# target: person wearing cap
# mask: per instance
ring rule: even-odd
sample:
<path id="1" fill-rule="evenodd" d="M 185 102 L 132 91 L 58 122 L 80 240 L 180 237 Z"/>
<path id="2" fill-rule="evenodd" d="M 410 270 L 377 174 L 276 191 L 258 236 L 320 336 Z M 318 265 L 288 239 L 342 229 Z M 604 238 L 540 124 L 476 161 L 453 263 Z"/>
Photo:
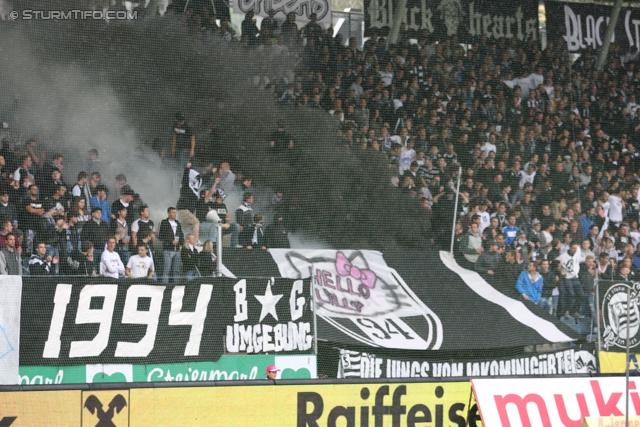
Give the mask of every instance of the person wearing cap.
<path id="1" fill-rule="evenodd" d="M 94 249 L 93 257 L 98 261 L 105 247 L 109 231 L 107 223 L 102 220 L 102 208 L 97 206 L 92 209 L 91 218 L 88 222 L 84 224 L 81 237 L 83 241 L 89 241 L 93 243 Z"/>
<path id="2" fill-rule="evenodd" d="M 135 210 L 134 203 L 135 194 L 131 188 L 127 186 L 123 186 L 120 191 L 120 198 L 114 201 L 111 205 L 111 211 L 112 215 L 111 218 L 115 220 L 115 216 L 113 214 L 117 215 L 123 208 L 127 210 L 126 223 L 131 224 L 135 219 Z"/>
<path id="3" fill-rule="evenodd" d="M 61 260 L 61 269 L 63 274 L 76 276 L 93 277 L 97 277 L 99 273 L 98 263 L 94 262 L 94 247 L 92 242 L 86 240 L 81 243 L 81 247 L 67 255 L 64 259 Z"/>
<path id="4" fill-rule="evenodd" d="M 542 224 L 537 218 L 532 221 L 530 229 L 527 234 L 527 239 L 534 244 L 539 247 L 542 235 L 542 230 L 541 232 Z"/>
<path id="5" fill-rule="evenodd" d="M 210 206 L 211 210 L 216 211 L 221 221 L 221 225 L 223 230 L 223 235 L 231 233 L 231 247 L 235 247 L 239 244 L 240 226 L 237 222 L 233 222 L 224 200 L 227 196 L 223 189 L 217 189 L 214 193 L 214 201 Z"/>
<path id="6" fill-rule="evenodd" d="M 281 370 L 274 365 L 268 365 L 266 369 L 266 378 L 270 380 L 276 380 L 278 372 Z"/>
<path id="7" fill-rule="evenodd" d="M 475 264 L 474 270 L 486 279 L 490 279 L 495 275 L 503 257 L 498 252 L 498 242 L 494 240 L 489 242 L 489 250 L 480 254 Z"/>
<path id="8" fill-rule="evenodd" d="M 109 204 L 107 200 L 107 187 L 103 184 L 99 184 L 96 188 L 96 192 L 94 196 L 90 199 L 90 206 L 92 214 L 95 209 L 99 209 L 101 213 L 101 220 L 108 225 L 111 220 L 111 210 Z"/>

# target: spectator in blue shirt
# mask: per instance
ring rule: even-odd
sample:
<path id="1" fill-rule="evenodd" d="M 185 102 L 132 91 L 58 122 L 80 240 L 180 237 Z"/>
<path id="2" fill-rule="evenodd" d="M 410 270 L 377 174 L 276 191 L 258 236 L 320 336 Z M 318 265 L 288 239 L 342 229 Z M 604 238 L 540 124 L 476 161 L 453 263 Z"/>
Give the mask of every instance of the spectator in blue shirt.
<path id="1" fill-rule="evenodd" d="M 508 217 L 507 224 L 502 230 L 506 237 L 505 242 L 507 246 L 511 246 L 511 245 L 516 238 L 518 233 L 519 229 L 516 225 L 516 218 L 514 214 L 509 214 Z"/>
<path id="2" fill-rule="evenodd" d="M 112 216 L 109 204 L 107 200 L 107 189 L 105 185 L 99 184 L 96 188 L 96 195 L 90 198 L 90 203 L 91 209 L 100 208 L 102 211 L 101 221 L 105 222 L 108 226 L 112 217 Z"/>

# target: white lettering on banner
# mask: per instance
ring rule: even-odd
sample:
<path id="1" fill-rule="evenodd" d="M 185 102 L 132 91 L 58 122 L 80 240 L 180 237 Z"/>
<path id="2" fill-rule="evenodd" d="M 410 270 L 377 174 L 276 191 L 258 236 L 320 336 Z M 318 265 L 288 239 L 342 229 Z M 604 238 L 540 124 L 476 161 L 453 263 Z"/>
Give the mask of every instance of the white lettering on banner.
<path id="1" fill-rule="evenodd" d="M 290 303 L 291 321 L 299 320 L 298 319 L 303 316 L 303 310 L 305 303 L 305 298 L 303 297 L 296 298 L 296 296 L 303 293 L 303 281 L 298 280 L 293 283 L 291 291 L 290 298 Z"/>
<path id="2" fill-rule="evenodd" d="M 308 322 L 289 322 L 273 326 L 264 324 L 249 325 L 237 324 L 227 326 L 226 337 L 226 348 L 228 352 L 237 353 L 235 352 L 257 353 L 273 351 L 278 352 L 282 351 L 305 350 L 309 350 L 312 345 L 313 336 L 311 333 L 311 324 Z"/>
<path id="3" fill-rule="evenodd" d="M 625 379 L 621 377 L 610 378 L 602 377 L 596 378 L 528 379 L 472 379 L 472 386 L 481 412 L 484 425 L 557 427 L 558 426 L 579 427 L 586 416 L 597 417 L 623 416 L 625 408 Z M 640 397 L 635 381 L 630 381 L 630 415 L 640 415 Z"/>
<path id="4" fill-rule="evenodd" d="M 64 319 L 72 291 L 72 285 L 68 284 L 58 284 L 54 298 L 54 306 L 48 338 L 45 344 L 43 352 L 43 358 L 57 358 L 59 355 L 61 344 L 61 339 L 60 339 L 64 323 Z"/>
<path id="5" fill-rule="evenodd" d="M 331 6 L 329 0 L 233 0 L 233 8 L 235 12 L 245 14 L 251 10 L 257 15 L 267 17 L 269 9 L 273 9 L 276 13 L 276 18 L 282 18 L 292 12 L 296 14 L 297 19 L 305 21 L 309 21 L 312 13 L 316 14 L 319 23 L 331 23 Z"/>
<path id="6" fill-rule="evenodd" d="M 258 366 L 253 366 L 249 374 L 242 374 L 237 371 L 215 370 L 200 370 L 189 367 L 186 372 L 182 372 L 172 375 L 171 370 L 167 369 L 166 373 L 162 368 L 157 367 L 151 370 L 147 377 L 147 382 L 162 381 L 170 382 L 177 381 L 208 381 L 231 380 L 252 380 L 257 378 L 258 370 Z"/>
<path id="7" fill-rule="evenodd" d="M 109 343 L 118 289 L 118 285 L 112 284 L 88 285 L 81 288 L 75 320 L 75 324 L 99 324 L 98 332 L 91 341 L 71 341 L 68 358 L 100 356 Z M 121 325 L 132 324 L 147 325 L 144 337 L 138 342 L 118 342 L 116 346 L 115 357 L 146 357 L 153 351 L 166 287 L 151 285 L 133 285 L 128 288 L 123 309 Z M 310 323 L 290 323 L 286 324 L 249 326 L 246 330 L 240 329 L 243 335 L 239 337 L 226 337 L 237 342 L 250 342 L 256 352 L 293 349 L 309 349 L 311 345 Z M 194 312 L 182 311 L 185 286 L 175 286 L 171 294 L 171 310 L 169 314 L 168 326 L 181 325 L 191 326 L 189 338 L 184 351 L 184 356 L 198 356 L 209 305 L 214 285 L 204 284 L 200 286 Z M 72 284 L 58 284 L 54 298 L 54 306 L 47 340 L 43 350 L 43 358 L 60 358 L 62 330 L 72 291 Z M 298 296 L 303 293 L 303 281 L 295 281 L 292 288 L 289 303 L 292 319 L 296 320 L 302 317 L 306 299 Z M 247 319 L 246 280 L 240 280 L 233 288 L 236 294 L 236 313 L 233 319 Z M 270 291 L 271 281 L 265 295 L 268 314 L 275 315 L 275 305 L 282 295 L 272 295 Z M 138 302 L 141 298 L 150 299 L 149 310 L 138 310 Z M 102 299 L 102 306 L 98 308 L 90 308 L 93 298 Z"/>
<path id="8" fill-rule="evenodd" d="M 69 355 L 69 358 L 99 356 L 108 345 L 113 316 L 118 289 L 118 285 L 89 285 L 84 287 L 80 293 L 75 323 L 77 324 L 100 324 L 99 329 L 97 334 L 93 340 L 89 341 L 75 341 L 71 343 Z M 97 309 L 90 309 L 91 299 L 100 297 L 105 298 L 101 308 Z"/>
<path id="9" fill-rule="evenodd" d="M 234 322 L 240 322 L 248 319 L 248 313 L 246 297 L 246 280 L 242 279 L 233 288 L 235 295 L 235 301 L 236 313 L 234 317 Z"/>
<path id="10" fill-rule="evenodd" d="M 20 375 L 20 379 L 19 384 L 22 385 L 27 385 L 58 384 L 62 384 L 64 376 L 64 370 L 59 370 L 54 378 L 43 377 L 42 375 L 37 375 L 30 377 L 27 375 Z"/>
<path id="11" fill-rule="evenodd" d="M 456 0 L 440 0 L 437 10 L 447 30 L 447 35 L 460 35 L 462 20 L 467 14 L 469 18 L 468 33 L 472 36 L 485 35 L 489 38 L 499 39 L 516 37 L 520 41 L 530 39 L 537 40 L 537 19 L 526 19 L 520 6 L 516 8 L 514 15 L 499 15 L 483 14 L 477 11 L 475 2 L 470 2 L 468 11 L 463 10 L 462 3 Z M 427 0 L 420 0 L 419 6 L 414 6 L 407 9 L 407 16 L 403 18 L 403 23 L 407 24 L 408 28 L 415 30 L 426 29 L 433 33 L 434 27 L 432 22 L 433 14 L 432 8 L 427 6 Z M 391 26 L 394 20 L 394 2 L 390 0 L 371 0 L 368 9 L 371 27 L 382 27 Z"/>
<path id="12" fill-rule="evenodd" d="M 609 17 L 606 18 L 606 24 L 603 17 L 594 18 L 591 14 L 584 19 L 585 27 L 583 32 L 583 18 L 580 14 L 576 14 L 569 6 L 564 5 L 565 21 L 565 27 L 566 33 L 563 37 L 567 43 L 568 51 L 576 51 L 590 46 L 596 48 L 602 45 L 605 31 L 609 21 Z M 612 36 L 611 42 L 615 42 L 615 31 Z M 582 36 L 586 33 L 586 37 Z"/>
<path id="13" fill-rule="evenodd" d="M 577 351 L 570 349 L 558 352 L 506 359 L 500 359 L 475 362 L 447 362 L 396 360 L 378 357 L 376 355 L 346 350 L 341 350 L 340 366 L 338 372 L 338 378 L 426 378 L 465 377 L 544 375 L 567 375 L 585 373 L 596 373 L 596 360 L 594 355 L 587 351 Z M 386 368 L 383 372 L 382 366 Z"/>
<path id="14" fill-rule="evenodd" d="M 149 355 L 154 347 L 154 346 L 165 286 L 138 285 L 129 287 L 123 311 L 122 324 L 138 324 L 147 325 L 145 336 L 138 343 L 124 342 L 119 342 L 116 348 L 115 357 L 145 357 Z M 137 310 L 139 298 L 150 298 L 151 302 L 148 310 Z"/>
<path id="15" fill-rule="evenodd" d="M 207 316 L 207 310 L 211 297 L 213 289 L 213 285 L 201 285 L 194 312 L 182 312 L 182 303 L 185 290 L 185 286 L 177 286 L 172 290 L 171 310 L 168 322 L 169 325 L 191 325 L 191 330 L 189 340 L 185 348 L 184 356 L 197 356 L 199 353 L 200 345 L 204 328 L 204 324 Z"/>

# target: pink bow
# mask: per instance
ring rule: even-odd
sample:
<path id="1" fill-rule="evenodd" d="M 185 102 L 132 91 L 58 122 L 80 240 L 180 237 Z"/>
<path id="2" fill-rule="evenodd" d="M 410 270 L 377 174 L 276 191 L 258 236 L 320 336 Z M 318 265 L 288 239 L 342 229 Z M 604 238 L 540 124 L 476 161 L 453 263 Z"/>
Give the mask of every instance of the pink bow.
<path id="1" fill-rule="evenodd" d="M 360 281 L 369 288 L 374 288 L 377 280 L 376 274 L 373 271 L 365 269 L 360 269 L 352 264 L 343 253 L 337 251 L 335 267 L 339 275 L 344 276 L 350 276 Z"/>

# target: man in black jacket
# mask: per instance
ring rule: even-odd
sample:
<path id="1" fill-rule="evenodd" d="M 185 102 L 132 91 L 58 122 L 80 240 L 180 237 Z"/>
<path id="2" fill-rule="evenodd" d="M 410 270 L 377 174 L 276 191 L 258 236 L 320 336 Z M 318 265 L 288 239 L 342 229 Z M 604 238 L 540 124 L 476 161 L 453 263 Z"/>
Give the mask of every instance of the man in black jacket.
<path id="1" fill-rule="evenodd" d="M 62 263 L 62 268 L 63 274 L 69 275 L 89 277 L 97 277 L 99 274 L 99 269 L 98 265 L 94 260 L 94 254 L 93 256 L 94 249 L 92 241 L 82 241 L 80 250 L 75 250 L 66 256 Z"/>
<path id="2" fill-rule="evenodd" d="M 243 201 L 236 211 L 236 220 L 240 227 L 240 240 L 245 240 L 249 239 L 250 242 L 251 237 L 247 236 L 247 233 L 251 233 L 254 231 L 250 228 L 253 226 L 253 214 L 254 216 L 252 205 L 255 199 L 252 193 L 246 192 L 243 196 Z M 242 247 L 240 244 L 235 247 Z"/>
<path id="3" fill-rule="evenodd" d="M 184 236 L 180 222 L 176 219 L 177 211 L 175 207 L 170 207 L 167 209 L 168 217 L 161 221 L 159 231 L 159 238 L 163 245 L 163 252 L 164 264 L 162 282 L 168 285 L 171 272 L 174 279 L 174 283 L 179 279 L 180 273 L 180 248 L 184 242 Z"/>
<path id="4" fill-rule="evenodd" d="M 100 259 L 103 251 L 104 251 L 108 235 L 108 227 L 107 223 L 101 220 L 102 210 L 100 207 L 94 207 L 91 213 L 92 217 L 83 227 L 81 237 L 83 241 L 89 241 L 93 243 L 94 249 L 93 255 L 95 259 Z"/>

